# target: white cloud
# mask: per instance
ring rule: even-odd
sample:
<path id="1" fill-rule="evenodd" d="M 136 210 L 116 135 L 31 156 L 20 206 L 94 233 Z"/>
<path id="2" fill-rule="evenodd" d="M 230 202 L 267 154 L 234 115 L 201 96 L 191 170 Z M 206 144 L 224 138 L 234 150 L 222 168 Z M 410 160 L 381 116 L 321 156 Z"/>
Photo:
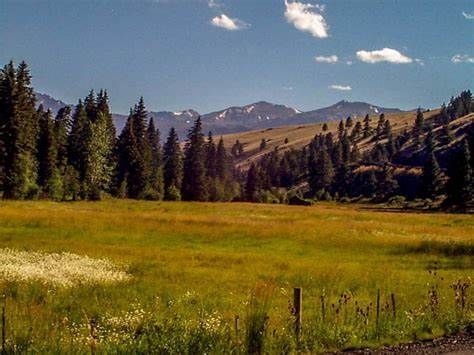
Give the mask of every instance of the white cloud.
<path id="1" fill-rule="evenodd" d="M 318 10 L 320 12 L 324 12 L 324 6 L 319 5 L 307 4 L 301 3 L 297 1 L 291 1 L 285 0 L 286 9 L 285 12 L 285 16 L 288 22 L 293 24 L 298 30 L 309 33 L 316 38 L 324 38 L 328 37 L 328 26 L 324 18 L 320 13 L 314 12 L 314 10 Z"/>
<path id="2" fill-rule="evenodd" d="M 352 90 L 351 86 L 347 85 L 338 85 L 334 84 L 329 86 L 330 89 L 341 91 L 348 91 Z"/>
<path id="3" fill-rule="evenodd" d="M 474 13 L 467 13 L 463 11 L 462 14 L 466 20 L 467 19 L 470 20 L 474 20 Z"/>
<path id="4" fill-rule="evenodd" d="M 418 58 L 415 58 L 415 62 L 421 66 L 424 66 L 425 64 L 423 60 Z"/>
<path id="5" fill-rule="evenodd" d="M 236 18 L 231 18 L 224 14 L 215 17 L 211 20 L 211 24 L 214 26 L 225 29 L 230 31 L 234 31 L 246 29 L 250 27 L 250 25 Z"/>
<path id="6" fill-rule="evenodd" d="M 349 66 L 353 64 L 354 63 L 350 60 L 346 61 L 346 64 L 349 65 Z"/>
<path id="7" fill-rule="evenodd" d="M 222 7 L 222 5 L 216 0 L 208 0 L 208 7 L 212 9 L 217 9 Z"/>
<path id="8" fill-rule="evenodd" d="M 474 63 L 474 57 L 471 57 L 467 55 L 455 54 L 451 59 L 452 62 L 456 64 L 461 63 Z"/>
<path id="9" fill-rule="evenodd" d="M 314 58 L 316 62 L 333 64 L 338 62 L 338 56 L 336 55 L 331 55 L 329 56 L 315 56 L 315 58 Z"/>
<path id="10" fill-rule="evenodd" d="M 400 64 L 404 64 L 413 62 L 412 58 L 406 56 L 402 54 L 398 51 L 394 49 L 388 48 L 382 48 L 384 49 L 371 51 L 360 50 L 356 52 L 358 59 L 364 62 L 369 63 L 387 62 L 391 63 Z"/>

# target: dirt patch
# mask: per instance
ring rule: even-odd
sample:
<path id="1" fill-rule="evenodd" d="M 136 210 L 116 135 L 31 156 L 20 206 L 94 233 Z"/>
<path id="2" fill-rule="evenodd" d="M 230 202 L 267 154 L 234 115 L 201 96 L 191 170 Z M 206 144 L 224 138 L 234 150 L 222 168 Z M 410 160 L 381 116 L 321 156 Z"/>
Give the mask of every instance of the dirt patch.
<path id="1" fill-rule="evenodd" d="M 474 354 L 474 327 L 458 334 L 427 341 L 421 341 L 389 347 L 385 347 L 375 350 L 367 349 L 349 350 L 337 353 L 338 354 L 448 354 L 455 355 Z"/>

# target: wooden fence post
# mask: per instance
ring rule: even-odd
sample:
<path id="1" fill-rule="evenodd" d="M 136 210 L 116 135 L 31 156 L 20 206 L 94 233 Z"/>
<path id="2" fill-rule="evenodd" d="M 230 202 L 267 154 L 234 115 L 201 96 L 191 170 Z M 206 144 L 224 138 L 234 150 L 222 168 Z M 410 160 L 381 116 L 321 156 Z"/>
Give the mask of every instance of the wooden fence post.
<path id="1" fill-rule="evenodd" d="M 396 294 L 392 293 L 391 294 L 392 311 L 393 319 L 396 319 L 396 304 L 395 295 Z"/>
<path id="2" fill-rule="evenodd" d="M 302 288 L 294 288 L 294 300 L 293 304 L 294 308 L 295 324 L 295 332 L 298 339 L 300 335 L 302 327 Z"/>
<path id="3" fill-rule="evenodd" d="M 380 310 L 380 289 L 377 289 L 376 304 L 376 327 L 377 337 L 379 334 L 379 328 Z"/>
<path id="4" fill-rule="evenodd" d="M 321 304 L 322 320 L 324 324 L 326 316 L 325 303 L 325 297 L 324 292 L 320 297 Z"/>
<path id="5" fill-rule="evenodd" d="M 240 320 L 239 315 L 235 315 L 234 321 L 234 325 L 235 333 L 238 345 L 240 342 L 239 336 L 240 324 Z"/>

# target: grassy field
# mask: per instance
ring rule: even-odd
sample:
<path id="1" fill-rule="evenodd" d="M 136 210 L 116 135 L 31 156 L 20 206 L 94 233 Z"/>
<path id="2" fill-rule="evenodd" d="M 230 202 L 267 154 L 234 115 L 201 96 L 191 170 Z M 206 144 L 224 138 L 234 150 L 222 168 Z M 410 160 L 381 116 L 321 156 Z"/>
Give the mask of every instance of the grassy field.
<path id="1" fill-rule="evenodd" d="M 455 331 L 473 320 L 473 297 L 469 291 L 474 264 L 474 219 L 472 215 L 424 214 L 376 211 L 365 206 L 321 204 L 311 207 L 245 204 L 165 203 L 111 200 L 96 203 L 0 202 L 0 250 L 13 262 L 23 262 L 22 258 L 41 259 L 41 255 L 66 252 L 97 259 L 107 259 L 121 274 L 110 282 L 102 282 L 99 273 L 82 264 L 72 256 L 71 269 L 85 268 L 87 274 L 76 273 L 71 283 L 63 284 L 46 281 L 50 276 L 27 279 L 16 278 L 0 267 L 0 292 L 6 296 L 6 346 L 8 351 L 71 352 L 140 352 L 181 353 L 204 352 L 213 353 L 246 351 L 291 352 L 297 349 L 312 352 L 356 346 L 383 344 L 435 336 Z M 303 329 L 299 340 L 293 334 L 291 308 L 293 287 L 302 287 L 304 296 Z M 47 275 L 53 275 L 69 262 L 70 255 L 47 268 Z M 377 322 L 376 291 L 380 290 L 380 311 Z M 240 315 L 240 331 L 234 329 L 234 315 Z M 33 273 L 28 263 L 22 272 Z M 395 311 L 392 302 L 391 293 L 395 296 Z"/>

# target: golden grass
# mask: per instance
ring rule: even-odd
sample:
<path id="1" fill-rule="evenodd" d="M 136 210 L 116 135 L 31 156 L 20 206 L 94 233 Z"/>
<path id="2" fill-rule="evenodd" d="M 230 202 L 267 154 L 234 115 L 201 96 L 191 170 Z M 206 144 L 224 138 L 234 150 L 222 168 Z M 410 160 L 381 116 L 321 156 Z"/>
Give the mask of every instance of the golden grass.
<path id="1" fill-rule="evenodd" d="M 266 129 L 238 133 L 228 134 L 223 136 L 226 148 L 230 150 L 237 139 L 244 145 L 245 158 L 238 162 L 238 166 L 245 168 L 252 162 L 259 159 L 262 156 L 270 152 L 276 147 L 283 151 L 290 149 L 300 149 L 308 144 L 313 139 L 316 134 L 322 133 L 324 123 L 288 126 Z M 391 121 L 393 133 L 401 132 L 404 129 L 410 129 L 416 117 L 416 111 L 396 113 L 386 114 L 385 117 Z M 328 132 L 337 133 L 339 121 L 327 122 L 328 126 Z M 437 109 L 424 113 L 425 119 L 430 119 L 440 111 Z M 267 140 L 267 147 L 261 152 L 259 148 L 262 139 Z M 377 125 L 378 115 L 371 116 L 371 123 L 374 128 Z M 370 145 L 368 140 L 360 142 L 360 149 L 364 150 L 366 145 Z M 288 144 L 284 143 L 286 138 L 288 138 Z M 363 118 L 358 118 L 362 121 Z"/>
<path id="2" fill-rule="evenodd" d="M 190 288 L 212 293 L 211 286 L 243 293 L 259 279 L 282 279 L 290 286 L 302 277 L 315 280 L 326 279 L 332 275 L 343 285 L 354 276 L 370 277 L 373 282 L 417 282 L 416 275 L 422 274 L 432 260 L 446 260 L 444 255 L 409 255 L 397 252 L 424 242 L 453 243 L 474 243 L 473 216 L 455 215 L 376 212 L 359 207 L 324 204 L 309 208 L 271 205 L 127 202 L 115 200 L 97 203 L 10 202 L 0 204 L 0 247 L 83 254 L 93 257 L 106 257 L 121 263 L 132 264 L 139 268 L 143 274 L 142 282 L 160 283 L 163 289 L 170 287 L 184 291 Z M 472 266 L 472 255 L 456 261 Z M 446 271 L 455 274 L 466 274 L 465 268 Z M 203 282 L 202 276 L 211 282 Z"/>
<path id="3" fill-rule="evenodd" d="M 251 291 L 260 283 L 270 283 L 276 290 L 272 302 L 272 322 L 287 318 L 287 306 L 293 287 L 303 286 L 306 311 L 317 309 L 319 296 L 324 289 L 329 298 L 348 291 L 360 300 L 373 300 L 376 289 L 381 289 L 384 295 L 394 291 L 401 306 L 425 301 L 427 286 L 432 280 L 428 270 L 436 267 L 443 278 L 443 290 L 447 292 L 454 281 L 471 276 L 474 266 L 474 219 L 472 215 L 401 213 L 377 211 L 366 206 L 325 203 L 310 207 L 237 203 L 186 203 L 110 200 L 99 202 L 56 203 L 52 202 L 0 202 L 0 248 L 55 253 L 67 252 L 95 258 L 104 258 L 124 268 L 132 277 L 124 284 L 48 292 L 46 296 L 26 285 L 16 285 L 14 294 L 9 289 L 11 284 L 0 281 L 0 292 L 15 295 L 9 306 L 26 319 L 11 321 L 17 327 L 34 322 L 48 324 L 63 317 L 81 320 L 84 314 L 115 314 L 128 311 L 132 303 L 146 305 L 159 299 L 164 304 L 190 292 L 196 295 L 202 308 L 230 317 L 236 314 L 245 314 L 245 304 Z M 43 330 L 37 330 L 40 339 Z"/>

